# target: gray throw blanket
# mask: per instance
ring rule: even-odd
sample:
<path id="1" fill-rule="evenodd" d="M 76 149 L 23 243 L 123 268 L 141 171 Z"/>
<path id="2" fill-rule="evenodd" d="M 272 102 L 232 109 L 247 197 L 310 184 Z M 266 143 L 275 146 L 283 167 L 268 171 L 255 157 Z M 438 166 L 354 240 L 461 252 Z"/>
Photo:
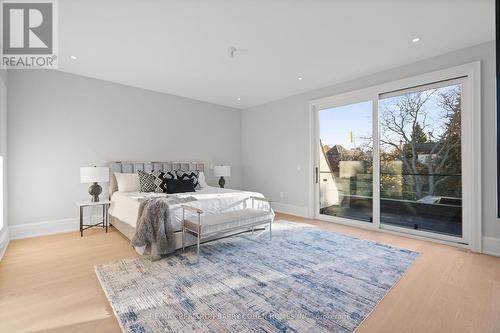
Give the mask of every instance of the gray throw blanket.
<path id="1" fill-rule="evenodd" d="M 171 221 L 170 210 L 170 206 L 185 203 L 196 200 L 196 198 L 192 197 L 179 198 L 175 196 L 169 197 L 158 197 L 148 198 L 141 202 L 139 208 L 135 234 L 132 240 L 132 246 L 145 247 L 146 253 L 151 253 L 151 260 L 158 260 L 163 255 L 171 253 L 175 250 L 174 233 Z"/>

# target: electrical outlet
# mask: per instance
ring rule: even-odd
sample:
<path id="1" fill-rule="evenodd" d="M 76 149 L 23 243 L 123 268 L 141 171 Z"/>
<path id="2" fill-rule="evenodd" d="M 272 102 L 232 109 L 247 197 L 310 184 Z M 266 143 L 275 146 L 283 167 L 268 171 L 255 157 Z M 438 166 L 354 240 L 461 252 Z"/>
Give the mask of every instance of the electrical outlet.
<path id="1" fill-rule="evenodd" d="M 279 192 L 280 199 L 281 198 L 285 197 L 284 196 L 284 192 Z"/>

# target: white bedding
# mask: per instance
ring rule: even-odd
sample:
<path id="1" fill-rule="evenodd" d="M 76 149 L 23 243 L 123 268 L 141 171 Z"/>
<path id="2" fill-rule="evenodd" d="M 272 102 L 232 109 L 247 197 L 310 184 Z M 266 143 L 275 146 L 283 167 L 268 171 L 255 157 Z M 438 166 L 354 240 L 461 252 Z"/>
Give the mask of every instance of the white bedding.
<path id="1" fill-rule="evenodd" d="M 234 190 L 208 186 L 193 193 L 174 194 L 181 197 L 192 196 L 198 199 L 186 204 L 203 210 L 204 214 L 211 214 L 242 209 L 251 206 L 250 196 L 263 197 L 261 193 Z M 130 225 L 135 228 L 141 199 L 152 197 L 167 196 L 167 194 L 160 193 L 132 192 L 115 192 L 111 197 L 111 205 L 109 210 L 109 214 Z M 170 210 L 170 217 L 176 216 L 170 220 L 175 231 L 181 230 L 182 210 L 179 205 L 173 205 Z M 255 201 L 255 208 L 268 209 L 267 203 L 259 201 Z M 186 218 L 195 218 L 192 213 L 186 212 Z"/>

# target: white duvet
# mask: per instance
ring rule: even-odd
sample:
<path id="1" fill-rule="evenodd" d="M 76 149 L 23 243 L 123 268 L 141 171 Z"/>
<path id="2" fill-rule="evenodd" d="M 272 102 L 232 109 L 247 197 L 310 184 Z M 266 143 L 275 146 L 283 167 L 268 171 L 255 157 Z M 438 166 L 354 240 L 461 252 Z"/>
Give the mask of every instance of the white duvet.
<path id="1" fill-rule="evenodd" d="M 192 196 L 197 199 L 186 204 L 197 208 L 203 210 L 204 214 L 213 214 L 241 209 L 251 207 L 252 203 L 249 196 L 263 197 L 262 193 L 234 190 L 209 186 L 191 193 L 175 194 L 175 196 L 185 197 Z M 141 200 L 145 198 L 167 196 L 167 194 L 159 193 L 133 192 L 115 192 L 111 197 L 111 205 L 109 210 L 109 214 L 130 225 L 135 228 L 137 219 L 138 212 Z M 182 210 L 180 205 L 173 205 L 170 209 L 170 216 L 172 217 L 171 222 L 174 230 L 181 230 Z M 264 209 L 268 209 L 268 204 L 260 201 L 255 201 L 255 208 Z M 186 218 L 195 218 L 192 213 L 186 212 Z"/>

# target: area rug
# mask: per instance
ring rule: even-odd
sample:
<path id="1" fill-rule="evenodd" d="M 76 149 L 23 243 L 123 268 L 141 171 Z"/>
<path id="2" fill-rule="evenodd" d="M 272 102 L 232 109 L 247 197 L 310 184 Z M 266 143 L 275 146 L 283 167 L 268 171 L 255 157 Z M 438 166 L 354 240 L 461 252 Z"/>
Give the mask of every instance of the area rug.
<path id="1" fill-rule="evenodd" d="M 321 230 L 307 225 L 283 221 L 273 223 L 273 238 L 270 242 L 267 232 L 257 237 L 248 234 L 227 238 L 202 245 L 200 263 L 196 264 L 194 249 L 178 252 L 164 259 L 155 262 L 139 257 L 96 266 L 96 273 L 124 332 L 348 332 L 353 332 L 402 276 L 419 253 Z"/>

